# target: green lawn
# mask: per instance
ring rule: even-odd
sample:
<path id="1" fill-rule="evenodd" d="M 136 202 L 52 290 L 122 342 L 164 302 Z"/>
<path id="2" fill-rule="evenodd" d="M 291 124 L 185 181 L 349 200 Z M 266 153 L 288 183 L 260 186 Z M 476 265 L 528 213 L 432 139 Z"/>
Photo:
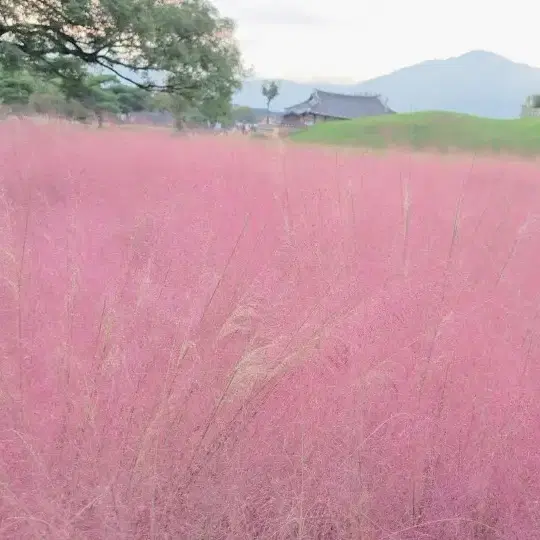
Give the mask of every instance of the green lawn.
<path id="1" fill-rule="evenodd" d="M 434 111 L 406 114 L 398 114 L 364 118 L 348 121 L 336 121 L 321 123 L 291 135 L 291 139 L 298 142 L 376 148 L 401 147 L 419 149 L 482 151 L 524 154 L 529 155 L 540 154 L 540 118 L 534 118 L 505 120 L 491 119 L 461 114 Z"/>

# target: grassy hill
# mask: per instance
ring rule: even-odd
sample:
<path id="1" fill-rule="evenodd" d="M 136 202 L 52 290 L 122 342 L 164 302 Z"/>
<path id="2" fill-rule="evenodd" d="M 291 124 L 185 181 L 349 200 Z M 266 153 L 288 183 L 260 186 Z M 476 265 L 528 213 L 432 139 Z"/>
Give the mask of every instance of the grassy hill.
<path id="1" fill-rule="evenodd" d="M 339 121 L 322 123 L 291 135 L 291 139 L 298 142 L 376 148 L 401 147 L 421 149 L 483 151 L 506 152 L 531 155 L 540 153 L 540 120 L 535 118 L 506 120 L 502 119 L 492 119 L 446 112 L 423 112 L 408 114 L 400 114 L 365 118 L 348 121 Z"/>

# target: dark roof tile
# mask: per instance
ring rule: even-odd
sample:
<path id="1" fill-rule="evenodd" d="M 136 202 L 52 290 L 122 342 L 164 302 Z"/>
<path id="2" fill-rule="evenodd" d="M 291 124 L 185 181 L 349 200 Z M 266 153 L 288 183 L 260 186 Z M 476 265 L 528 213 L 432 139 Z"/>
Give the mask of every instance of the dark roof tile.
<path id="1" fill-rule="evenodd" d="M 350 119 L 365 116 L 372 116 L 393 113 L 393 111 L 387 108 L 381 101 L 380 96 L 376 95 L 367 95 L 339 94 L 319 90 L 315 90 L 307 101 L 285 109 L 285 114 L 299 114 L 310 113 L 323 116 L 346 119 Z"/>

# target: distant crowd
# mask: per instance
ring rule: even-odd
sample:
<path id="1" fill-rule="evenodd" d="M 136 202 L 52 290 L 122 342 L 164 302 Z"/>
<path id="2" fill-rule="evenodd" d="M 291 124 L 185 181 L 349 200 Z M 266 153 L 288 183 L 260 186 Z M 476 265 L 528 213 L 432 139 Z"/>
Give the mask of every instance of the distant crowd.
<path id="1" fill-rule="evenodd" d="M 223 127 L 221 123 L 217 122 L 213 126 L 214 131 L 221 133 L 240 133 L 244 135 L 247 135 L 257 130 L 257 125 L 248 123 L 237 122 L 233 125 L 229 127 Z"/>

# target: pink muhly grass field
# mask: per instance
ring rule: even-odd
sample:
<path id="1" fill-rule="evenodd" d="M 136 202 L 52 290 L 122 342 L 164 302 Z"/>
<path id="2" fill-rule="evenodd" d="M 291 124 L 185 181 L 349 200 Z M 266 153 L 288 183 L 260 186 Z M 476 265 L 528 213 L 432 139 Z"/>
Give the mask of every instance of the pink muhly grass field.
<path id="1" fill-rule="evenodd" d="M 7 122 L 0 129 L 0 537 L 18 539 L 388 539 L 531 540 L 540 538 L 540 166 L 529 161 L 397 155 L 360 155 L 211 138 L 180 138 L 157 132 L 90 131 L 72 127 Z"/>

